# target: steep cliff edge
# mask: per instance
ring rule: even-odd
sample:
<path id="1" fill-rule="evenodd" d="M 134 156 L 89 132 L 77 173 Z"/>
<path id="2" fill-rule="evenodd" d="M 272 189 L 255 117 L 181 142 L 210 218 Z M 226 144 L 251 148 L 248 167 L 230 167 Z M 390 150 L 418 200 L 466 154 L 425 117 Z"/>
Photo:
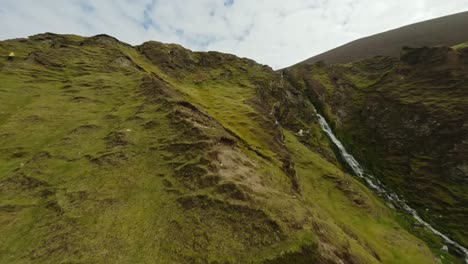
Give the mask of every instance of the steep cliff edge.
<path id="1" fill-rule="evenodd" d="M 319 63 L 308 65 L 298 65 L 284 71 L 284 75 L 295 85 L 304 91 L 332 124 L 339 137 L 358 159 L 385 183 L 405 198 L 428 221 L 466 247 L 468 243 L 468 235 L 465 222 L 468 216 L 468 172 L 467 168 L 468 146 L 468 72 L 468 49 L 466 43 L 453 47 L 440 47 L 403 48 L 399 58 L 379 56 L 351 63 L 330 65 Z"/>

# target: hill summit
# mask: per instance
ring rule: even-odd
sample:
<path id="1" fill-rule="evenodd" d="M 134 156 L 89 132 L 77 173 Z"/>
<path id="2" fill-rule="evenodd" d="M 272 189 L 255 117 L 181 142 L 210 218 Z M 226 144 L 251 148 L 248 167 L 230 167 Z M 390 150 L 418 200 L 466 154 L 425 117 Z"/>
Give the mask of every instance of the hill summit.
<path id="1" fill-rule="evenodd" d="M 329 64 L 340 63 L 349 63 L 355 61 L 374 57 L 375 56 L 384 56 L 399 57 L 402 47 L 412 47 L 453 46 L 468 41 L 468 33 L 466 29 L 468 26 L 468 11 L 456 14 L 447 16 L 421 22 L 405 26 L 385 32 L 362 38 L 333 49 L 305 60 L 300 63 L 307 64 L 312 64 L 316 62 L 323 61 Z"/>

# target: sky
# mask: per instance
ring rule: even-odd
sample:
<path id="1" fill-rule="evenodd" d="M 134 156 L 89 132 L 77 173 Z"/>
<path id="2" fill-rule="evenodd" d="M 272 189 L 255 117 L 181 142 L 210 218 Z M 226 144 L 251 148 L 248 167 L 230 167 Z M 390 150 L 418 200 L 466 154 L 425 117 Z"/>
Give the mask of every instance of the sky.
<path id="1" fill-rule="evenodd" d="M 177 43 L 195 51 L 204 51 L 213 50 L 250 58 L 277 69 L 286 67 L 356 39 L 413 23 L 459 12 L 468 11 L 468 0 L 279 0 L 112 0 L 0 0 L 0 40 L 23 37 L 45 32 L 90 36 L 98 34 L 107 34 L 133 45 L 138 45 L 146 41 L 153 40 L 169 43 Z"/>

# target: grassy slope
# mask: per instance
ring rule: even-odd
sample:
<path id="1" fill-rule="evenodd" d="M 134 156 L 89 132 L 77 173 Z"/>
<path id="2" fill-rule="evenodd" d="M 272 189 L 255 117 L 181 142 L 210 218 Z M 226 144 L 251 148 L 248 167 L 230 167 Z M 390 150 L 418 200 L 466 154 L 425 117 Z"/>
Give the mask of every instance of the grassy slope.
<path id="1" fill-rule="evenodd" d="M 399 227 L 397 216 L 360 184 L 342 172 L 330 156 L 330 151 L 314 120 L 305 119 L 311 133 L 300 139 L 290 132 L 274 125 L 274 118 L 258 103 L 258 86 L 254 80 L 276 78 L 272 71 L 252 62 L 231 57 L 221 65 L 217 56 L 207 66 L 190 69 L 190 62 L 175 70 L 146 57 L 138 50 L 107 37 L 84 38 L 73 36 L 40 35 L 30 39 L 0 42 L 0 53 L 14 51 L 18 57 L 12 62 L 0 61 L 0 234 L 0 263 L 136 263 L 244 263 L 248 262 L 283 263 L 328 262 L 375 263 L 430 263 L 435 260 L 424 244 Z M 199 62 L 210 55 L 183 50 Z M 169 52 L 180 47 L 163 46 L 156 49 Z"/>
<path id="2" fill-rule="evenodd" d="M 289 78 L 320 99 L 317 103 L 335 128 L 339 136 L 350 150 L 369 168 L 408 200 L 427 219 L 434 225 L 460 242 L 466 244 L 466 229 L 464 223 L 467 215 L 466 200 L 467 186 L 457 169 L 463 167 L 463 161 L 466 150 L 462 142 L 467 133 L 462 124 L 466 117 L 466 87 L 467 81 L 466 66 L 466 44 L 460 44 L 451 49 L 442 47 L 434 48 L 408 49 L 404 52 L 402 60 L 388 57 L 378 57 L 352 63 L 327 66 L 323 64 L 307 65 L 299 65 L 289 70 Z M 437 238 L 426 238 L 432 244 L 437 245 Z M 417 234 L 422 230 L 412 227 Z"/>

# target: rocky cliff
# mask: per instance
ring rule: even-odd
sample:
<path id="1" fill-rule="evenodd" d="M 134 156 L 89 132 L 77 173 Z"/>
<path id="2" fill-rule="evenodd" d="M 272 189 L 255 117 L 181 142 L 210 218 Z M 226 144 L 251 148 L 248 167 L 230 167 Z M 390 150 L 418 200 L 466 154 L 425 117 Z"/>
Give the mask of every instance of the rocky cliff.
<path id="1" fill-rule="evenodd" d="M 351 63 L 328 65 L 322 62 L 310 65 L 298 65 L 283 72 L 288 79 L 307 94 L 331 123 L 339 136 L 351 151 L 371 172 L 406 199 L 424 218 L 444 232 L 464 245 L 468 246 L 468 235 L 465 222 L 468 216 L 468 172 L 467 168 L 468 146 L 468 127 L 466 123 L 468 116 L 468 45 L 463 44 L 452 47 L 437 46 L 439 47 L 402 48 L 399 58 L 379 56 Z"/>

